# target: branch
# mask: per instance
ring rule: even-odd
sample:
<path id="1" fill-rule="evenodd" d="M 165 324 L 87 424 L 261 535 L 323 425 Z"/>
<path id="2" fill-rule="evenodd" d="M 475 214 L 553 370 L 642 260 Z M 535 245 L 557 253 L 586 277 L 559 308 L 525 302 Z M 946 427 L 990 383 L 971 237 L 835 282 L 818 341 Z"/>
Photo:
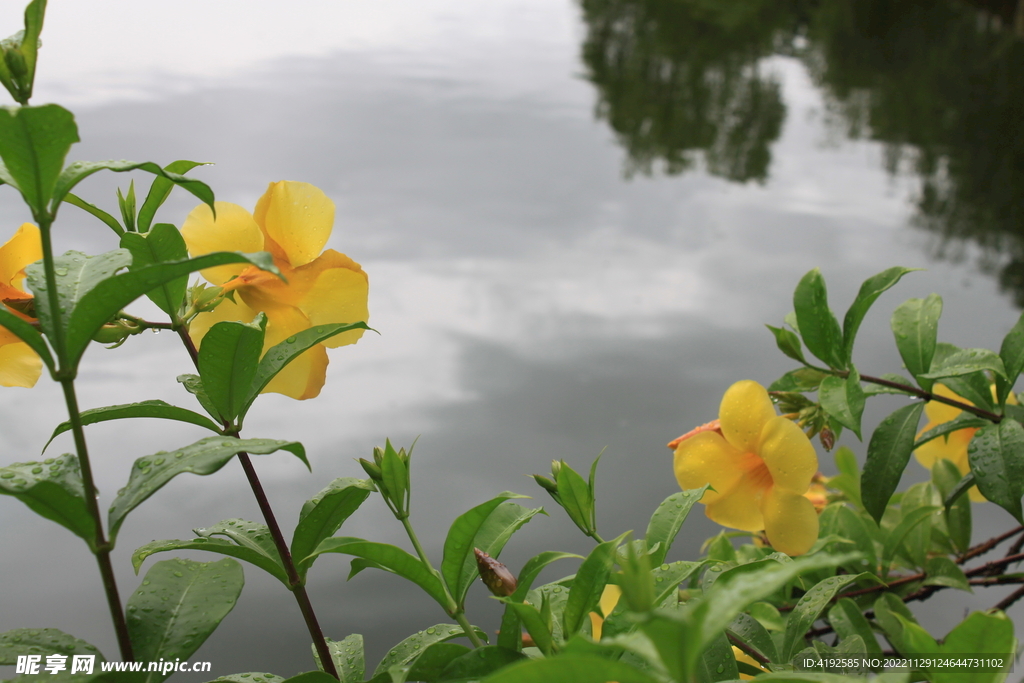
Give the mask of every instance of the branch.
<path id="1" fill-rule="evenodd" d="M 994 423 L 1000 423 L 1004 417 L 969 404 L 916 388 L 912 386 L 867 375 L 860 375 L 860 380 L 895 389 L 918 397 L 927 401 L 937 401 L 960 409 L 986 419 Z M 845 378 L 849 375 L 849 371 L 833 371 L 836 375 Z"/>

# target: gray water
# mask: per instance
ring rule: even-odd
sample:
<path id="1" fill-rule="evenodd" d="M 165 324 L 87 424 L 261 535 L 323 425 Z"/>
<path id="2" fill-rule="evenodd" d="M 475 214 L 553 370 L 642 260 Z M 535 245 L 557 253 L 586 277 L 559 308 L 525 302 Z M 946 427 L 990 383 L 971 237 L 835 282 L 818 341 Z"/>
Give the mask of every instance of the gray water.
<path id="1" fill-rule="evenodd" d="M 844 311 L 863 279 L 893 264 L 922 268 L 880 299 L 863 326 L 855 361 L 865 375 L 901 370 L 888 327 L 889 313 L 904 299 L 939 292 L 946 302 L 939 339 L 963 346 L 994 348 L 1016 320 L 1014 206 L 1020 207 L 1019 176 L 991 174 L 987 184 L 964 159 L 995 156 L 992 167 L 1020 168 L 1021 130 L 1003 127 L 996 145 L 979 127 L 960 147 L 940 131 L 917 140 L 894 125 L 899 79 L 878 65 L 839 61 L 835 51 L 863 34 L 798 3 L 782 18 L 752 2 L 752 37 L 718 16 L 727 40 L 657 2 L 450 2 L 421 6 L 394 1 L 351 6 L 308 2 L 311 17 L 278 17 L 269 3 L 219 4 L 208 23 L 226 25 L 222 43 L 209 26 L 191 27 L 192 4 L 162 8 L 164 31 L 124 39 L 141 56 L 121 64 L 108 44 L 135 21 L 129 3 L 96 2 L 91 13 L 53 1 L 44 40 L 62 66 L 41 61 L 40 99 L 72 103 L 83 140 L 71 157 L 214 161 L 196 172 L 223 199 L 251 209 L 268 182 L 285 178 L 316 183 L 339 209 L 330 247 L 349 254 L 370 274 L 370 324 L 381 333 L 333 352 L 322 396 L 302 404 L 274 394 L 261 398 L 247 422 L 245 436 L 302 440 L 314 473 L 286 453 L 255 458 L 275 509 L 289 528 L 303 502 L 336 476 L 363 476 L 354 461 L 388 438 L 402 446 L 418 438 L 414 460 L 414 525 L 436 559 L 453 517 L 505 489 L 527 493 L 552 514 L 535 518 L 509 544 L 502 559 L 514 570 L 542 549 L 586 552 L 591 545 L 526 474 L 546 473 L 553 458 L 583 469 L 604 449 L 598 476 L 598 524 L 605 538 L 644 528 L 656 504 L 676 489 L 665 442 L 716 415 L 722 391 L 738 379 L 769 383 L 791 367 L 762 325 L 780 325 L 799 277 L 815 266 L 823 270 L 834 310 Z M 0 629 L 58 627 L 118 656 L 92 557 L 69 533 L 7 498 L 0 502 Z M 348 561 L 339 554 L 318 560 L 309 588 L 328 637 L 365 634 L 370 667 L 403 636 L 447 619 L 441 608 L 399 578 L 367 570 L 347 583 Z M 236 608 L 193 659 L 213 661 L 212 677 L 245 670 L 292 674 L 313 668 L 304 627 L 292 599 L 277 582 L 246 565 L 246 587 Z M 231 517 L 260 518 L 237 464 L 208 477 L 180 476 L 127 518 L 114 561 L 125 596 L 139 585 L 128 560 L 132 549 L 155 538 L 190 538 L 191 530 Z M 172 334 L 135 337 L 119 350 L 90 349 L 78 383 L 83 408 L 157 398 L 196 408 L 173 378 L 192 369 Z M 198 440 L 201 430 L 142 420 L 87 428 L 105 508 L 136 458 Z M 65 417 L 56 386 L 43 379 L 35 389 L 0 391 L 0 441 L 5 461 L 34 459 L 54 426 Z M 972 596 L 947 591 L 915 609 L 939 637 L 969 609 L 989 608 L 1010 590 L 991 588 Z M 116 247 L 114 235 L 73 207 L 63 209 L 57 229 L 58 249 L 104 250 Z M 721 53 L 602 33 L 646 12 L 670 35 L 712 35 Z M 407 546 L 400 528 L 378 499 L 370 499 L 339 533 Z M 1020 39 L 981 21 L 965 35 L 961 13 L 934 18 L 956 35 L 1019 58 Z M 657 84 L 630 81 L 629 56 L 647 51 L 649 73 L 698 73 L 662 102 Z M 692 559 L 717 528 L 697 512 L 684 528 L 672 559 Z M 1012 527 L 1010 515 L 988 504 L 975 507 L 976 541 Z M 492 633 L 498 626 L 498 607 L 478 585 L 471 590 L 469 618 Z M 113 177 L 95 176 L 80 187 L 79 195 L 114 212 Z M 101 58 L 82 58 L 62 44 L 83 20 Z M 11 230 L 28 218 L 12 192 L 0 194 L 0 217 Z M 971 112 L 937 95 L 927 103 L 938 122 L 944 112 L 964 125 Z M 195 201 L 175 192 L 159 218 L 179 224 Z M 901 2 L 870 5 L 899 27 L 927 25 L 901 16 Z M 871 426 L 901 403 L 891 397 L 870 402 L 864 420 Z M 995 95 L 980 93 L 975 120 L 998 121 Z M 840 441 L 863 457 L 864 445 L 846 433 Z M 61 436 L 47 453 L 72 449 L 70 437 Z M 913 463 L 904 481 L 920 480 L 925 472 Z M 999 197 L 969 192 L 999 184 Z M 819 452 L 823 471 L 833 472 L 830 455 Z M 544 576 L 572 573 L 568 563 Z"/>

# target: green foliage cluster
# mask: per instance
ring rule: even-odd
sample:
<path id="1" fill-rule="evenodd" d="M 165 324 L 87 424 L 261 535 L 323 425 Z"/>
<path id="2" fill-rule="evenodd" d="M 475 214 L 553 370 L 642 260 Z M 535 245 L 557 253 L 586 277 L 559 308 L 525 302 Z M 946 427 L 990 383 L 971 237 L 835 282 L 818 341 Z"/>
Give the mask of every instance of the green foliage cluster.
<path id="1" fill-rule="evenodd" d="M 34 349 L 63 390 L 69 417 L 52 435 L 73 432 L 76 453 L 0 467 L 0 491 L 83 539 L 97 559 L 123 661 L 189 659 L 232 608 L 244 584 L 241 560 L 277 578 L 295 597 L 310 633 L 316 669 L 287 679 L 290 683 L 535 682 L 705 683 L 754 676 L 763 681 L 858 681 L 875 672 L 877 681 L 1003 681 L 1017 651 L 1013 625 L 1002 610 L 1024 594 L 1022 588 L 991 610 L 968 615 L 939 642 L 917 622 L 907 605 L 945 590 L 1024 583 L 1024 576 L 1007 570 L 1020 562 L 1024 526 L 974 546 L 967 492 L 972 486 L 1023 523 L 1024 411 L 1009 401 L 1024 364 L 1024 317 L 1007 335 L 999 351 L 956 348 L 937 339 L 941 300 L 936 295 L 904 302 L 892 316 L 895 340 L 910 378 L 862 375 L 853 363 L 857 331 L 875 300 L 910 271 L 894 267 L 866 280 L 840 325 L 829 307 L 824 279 L 816 268 L 799 281 L 785 327 L 769 327 L 781 351 L 802 365 L 771 385 L 773 399 L 829 448 L 845 427 L 860 438 L 866 400 L 880 393 L 901 393 L 917 400 L 893 412 L 870 436 L 863 472 L 851 450 L 839 447 L 830 497 L 820 514 L 820 536 L 807 555 L 796 558 L 771 550 L 757 534 L 723 534 L 711 540 L 699 559 L 669 561 L 672 543 L 708 487 L 674 493 L 655 508 L 643 537 L 603 539 L 597 524 L 596 459 L 586 479 L 563 460 L 553 462 L 551 477 L 533 477 L 594 545 L 587 555 L 542 551 L 514 573 L 498 561 L 515 532 L 545 510 L 521 505 L 522 494 L 503 491 L 454 519 L 435 567 L 412 526 L 413 452 L 387 443 L 361 464 L 369 479 L 335 478 L 301 507 L 289 542 L 277 520 L 249 456 L 287 452 L 308 463 L 300 442 L 240 437 L 245 416 L 262 388 L 301 352 L 330 337 L 366 324 L 347 322 L 313 327 L 263 352 L 266 320 L 216 323 L 196 350 L 188 337 L 189 322 L 224 298 L 212 288 L 187 286 L 188 274 L 217 264 L 244 263 L 275 273 L 269 254 L 216 253 L 189 259 L 178 227 L 153 220 L 173 187 L 182 187 L 213 208 L 213 192 L 185 174 L 197 163 L 75 162 L 65 166 L 65 157 L 78 136 L 72 114 L 57 105 L 28 106 L 45 0 L 28 5 L 25 32 L 5 42 L 0 80 L 22 106 L 0 109 L 0 181 L 19 191 L 41 229 L 44 259 L 27 269 L 38 325 L 0 309 L 0 323 Z M 228 519 L 194 531 L 195 538 L 154 541 L 132 552 L 137 573 L 152 554 L 201 549 L 225 557 L 205 563 L 173 558 L 152 564 L 137 588 L 122 605 L 110 558 L 126 516 L 181 473 L 209 476 L 237 457 L 242 465 L 265 520 Z M 322 633 L 305 587 L 314 562 L 327 553 L 351 557 L 350 578 L 367 569 L 383 570 L 418 585 L 448 618 L 396 644 L 373 670 L 368 669 L 359 633 L 335 641 Z M 198 373 L 177 378 L 207 414 L 153 400 L 80 411 L 75 392 L 75 376 L 91 341 L 116 344 L 152 326 L 178 331 Z M 137 458 L 105 518 L 99 512 L 84 426 L 129 418 L 159 418 L 203 426 L 214 434 L 172 451 Z M 99 255 L 52 253 L 51 228 L 63 203 L 77 205 L 113 229 L 119 247 Z M 978 429 L 969 449 L 968 475 L 946 460 L 933 467 L 931 481 L 896 491 L 913 449 L 963 428 Z M 105 657 L 79 638 L 50 629 L 16 629 L 0 634 L 0 666 L 40 653 Z M 100 170 L 146 172 L 156 176 L 139 210 L 133 182 L 118 198 L 121 220 L 70 193 L 81 179 Z M 413 553 L 398 546 L 337 534 L 365 500 L 379 493 L 407 534 Z M 467 617 L 467 596 L 478 575 L 505 607 L 495 643 Z M 947 402 L 963 410 L 962 417 L 918 435 L 925 400 Z M 51 680 L 160 682 L 167 672 L 58 674 Z M 146 295 L 169 317 L 165 323 L 145 322 L 123 308 Z M 576 563 L 573 574 L 536 586 L 541 573 L 563 559 Z M 1013 537 L 1018 538 L 1004 557 L 972 567 L 967 564 Z M 274 674 L 240 673 L 217 681 L 285 681 Z M 932 393 L 939 381 L 971 404 Z M 974 657 L 965 669 L 941 663 Z M 886 664 L 909 657 L 911 665 Z"/>

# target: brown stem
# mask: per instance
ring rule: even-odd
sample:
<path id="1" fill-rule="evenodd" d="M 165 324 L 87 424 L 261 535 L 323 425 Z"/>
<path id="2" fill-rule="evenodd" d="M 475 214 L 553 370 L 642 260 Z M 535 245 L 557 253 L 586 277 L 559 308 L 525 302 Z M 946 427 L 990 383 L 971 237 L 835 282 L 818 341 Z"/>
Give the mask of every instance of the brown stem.
<path id="1" fill-rule="evenodd" d="M 995 605 L 995 609 L 1004 611 L 1007 609 L 1024 596 L 1024 587 L 1021 587 Z"/>
<path id="2" fill-rule="evenodd" d="M 340 680 L 340 676 L 332 657 L 324 635 L 304 586 L 295 566 L 294 561 L 266 494 L 248 454 L 242 451 L 238 457 L 263 516 L 285 569 L 290 589 L 295 597 L 325 672 Z M 198 351 L 185 326 L 177 326 L 177 331 L 194 364 L 198 368 Z M 228 435 L 238 439 L 240 434 L 227 432 L 231 425 L 223 424 Z"/>
<path id="3" fill-rule="evenodd" d="M 963 402 L 952 399 L 908 385 L 868 375 L 860 375 L 861 380 L 867 382 L 896 389 L 923 399 L 927 401 L 935 401 L 947 404 L 986 419 L 994 423 L 1002 422 L 1003 417 L 994 413 L 984 410 Z M 836 375 L 844 378 L 848 376 L 849 371 L 833 371 Z"/>
<path id="4" fill-rule="evenodd" d="M 1024 531 L 1024 526 L 1020 526 L 997 537 L 992 538 L 969 549 L 962 557 L 957 560 L 957 564 L 962 564 L 973 558 L 986 553 L 1003 541 L 1014 536 Z M 1014 544 L 1007 556 L 1017 554 L 1020 550 L 1019 544 Z M 1024 541 L 1024 536 L 1018 542 Z"/>
<path id="5" fill-rule="evenodd" d="M 732 645 L 738 648 L 755 660 L 763 666 L 768 665 L 770 660 L 754 649 L 748 644 L 741 639 L 726 631 L 726 636 Z"/>

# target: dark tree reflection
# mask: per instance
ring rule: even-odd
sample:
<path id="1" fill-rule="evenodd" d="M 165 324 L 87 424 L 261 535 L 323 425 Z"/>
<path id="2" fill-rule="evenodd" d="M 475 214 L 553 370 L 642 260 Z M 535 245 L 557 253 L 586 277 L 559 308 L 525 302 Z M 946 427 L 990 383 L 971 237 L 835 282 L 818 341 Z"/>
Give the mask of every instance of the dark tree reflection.
<path id="1" fill-rule="evenodd" d="M 582 58 L 598 92 L 597 117 L 607 120 L 628 153 L 627 173 L 661 171 L 676 175 L 702 162 L 709 173 L 738 182 L 764 182 L 770 175 L 771 145 L 778 138 L 786 112 L 778 81 L 763 67 L 765 57 L 788 54 L 803 60 L 847 137 L 871 139 L 886 145 L 886 170 L 919 178 L 915 224 L 939 236 L 938 257 L 956 257 L 959 246 L 971 241 L 983 248 L 1002 285 L 1024 307 L 1024 86 L 1024 0 L 791 0 L 580 0 L 587 29 Z"/>
<path id="2" fill-rule="evenodd" d="M 758 65 L 761 59 L 774 53 L 777 33 L 793 23 L 784 0 L 729 1 L 705 0 L 582 0 L 582 7 L 588 30 L 582 57 L 599 94 L 597 116 L 608 121 L 628 153 L 627 173 L 650 172 L 659 164 L 668 174 L 677 174 L 693 167 L 702 153 L 708 172 L 737 182 L 766 181 L 771 159 L 770 145 L 778 138 L 785 113 L 779 83 Z"/>

